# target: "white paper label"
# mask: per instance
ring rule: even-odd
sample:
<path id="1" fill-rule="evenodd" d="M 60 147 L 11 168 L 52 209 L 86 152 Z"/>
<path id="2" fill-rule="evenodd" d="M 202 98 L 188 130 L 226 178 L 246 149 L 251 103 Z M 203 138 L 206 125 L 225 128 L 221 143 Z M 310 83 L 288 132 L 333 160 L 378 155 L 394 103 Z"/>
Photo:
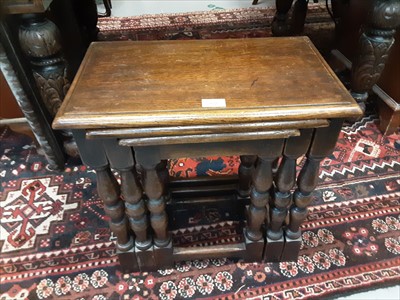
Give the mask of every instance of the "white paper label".
<path id="1" fill-rule="evenodd" d="M 222 98 L 217 98 L 213 99 L 202 99 L 202 107 L 226 107 L 226 100 Z"/>

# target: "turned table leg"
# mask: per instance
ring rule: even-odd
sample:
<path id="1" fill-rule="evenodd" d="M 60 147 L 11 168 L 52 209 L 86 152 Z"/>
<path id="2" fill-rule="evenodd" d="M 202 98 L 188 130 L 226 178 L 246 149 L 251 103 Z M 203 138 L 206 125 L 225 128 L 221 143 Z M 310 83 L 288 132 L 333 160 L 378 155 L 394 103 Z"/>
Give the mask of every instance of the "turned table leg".
<path id="1" fill-rule="evenodd" d="M 239 181 L 238 192 L 241 197 L 246 197 L 250 195 L 250 190 L 252 179 L 252 173 L 254 170 L 254 165 L 257 159 L 257 156 L 253 155 L 243 155 L 239 157 L 241 161 L 238 172 L 239 177 Z"/>
<path id="2" fill-rule="evenodd" d="M 354 61 L 352 66 L 351 83 L 351 91 L 352 95 L 359 103 L 364 110 L 365 108 L 365 101 L 368 97 L 368 92 L 379 79 L 383 70 L 391 48 L 394 43 L 395 28 L 400 25 L 400 2 L 396 0 L 373 0 L 370 9 L 369 16 L 364 33 L 360 37 L 358 45 L 358 54 Z"/>
<path id="3" fill-rule="evenodd" d="M 160 247 L 166 247 L 170 241 L 170 237 L 168 233 L 167 224 L 167 215 L 165 209 L 165 200 L 163 196 L 164 192 L 164 187 L 163 182 L 160 177 L 157 171 L 157 164 L 152 165 L 148 165 L 144 166 L 144 189 L 149 199 L 147 205 L 149 210 L 151 214 L 150 217 L 151 225 L 154 231 L 154 244 Z"/>
<path id="4" fill-rule="evenodd" d="M 135 252 L 138 265 L 141 271 L 154 270 L 156 267 L 156 263 L 153 251 L 153 244 L 149 230 L 149 223 L 145 201 L 143 197 L 143 193 L 142 188 L 139 182 L 135 167 L 123 170 L 120 170 L 121 178 L 121 189 L 123 198 L 125 201 L 126 213 L 129 219 L 129 224 L 135 235 Z"/>
<path id="5" fill-rule="evenodd" d="M 166 211 L 166 195 L 169 195 L 167 189 L 166 184 L 168 181 L 168 174 L 165 161 L 161 161 L 155 151 L 147 149 L 145 150 L 138 148 L 135 153 L 137 162 L 142 168 L 143 187 L 144 191 L 148 198 L 147 203 L 147 208 L 150 213 L 150 224 L 153 231 L 153 249 L 155 264 L 158 267 L 165 267 L 173 265 L 173 257 L 172 240 L 168 230 L 168 217 Z"/>
<path id="6" fill-rule="evenodd" d="M 170 191 L 167 187 L 169 186 L 169 180 L 170 182 L 168 167 L 168 160 L 161 160 L 161 161 L 157 166 L 157 171 L 164 188 L 163 195 L 166 201 L 170 200 L 171 196 Z"/>
<path id="7" fill-rule="evenodd" d="M 300 173 L 297 180 L 297 185 L 298 187 L 294 194 L 294 202 L 290 209 L 290 214 L 289 223 L 285 231 L 285 244 L 281 259 L 283 261 L 296 261 L 297 259 L 301 243 L 301 231 L 300 226 L 307 216 L 308 212 L 307 207 L 312 201 L 312 193 L 317 185 L 318 181 L 319 169 L 320 162 L 333 151 L 344 120 L 336 119 L 331 121 L 329 127 L 315 129 L 311 145 L 307 154 L 307 160 Z"/>
<path id="8" fill-rule="evenodd" d="M 113 233 L 117 239 L 117 252 L 120 262 L 121 267 L 123 272 L 128 272 L 137 271 L 138 267 L 135 253 L 133 236 L 130 234 L 127 216 L 126 218 L 124 201 L 120 198 L 120 187 L 110 168 L 109 163 L 116 168 L 121 168 L 132 165 L 133 160 L 131 150 L 120 147 L 110 151 L 117 142 L 114 140 L 87 140 L 85 137 L 85 131 L 81 130 L 73 130 L 73 134 L 79 149 L 81 160 L 88 166 L 92 168 L 96 171 L 97 181 L 97 189 L 100 197 L 104 203 L 105 212 L 110 218 L 109 225 Z"/>
<path id="9" fill-rule="evenodd" d="M 133 240 L 128 231 L 128 223 L 125 214 L 125 209 L 124 204 L 120 197 L 120 188 L 118 183 L 111 171 L 108 165 L 99 168 L 95 168 L 97 180 L 97 189 L 100 197 L 104 203 L 104 208 L 106 215 L 110 217 L 109 225 L 111 230 L 117 238 L 117 249 L 123 253 L 133 249 Z"/>
<path id="10" fill-rule="evenodd" d="M 292 195 L 291 190 L 294 186 L 296 181 L 296 161 L 300 156 L 305 154 L 307 151 L 311 141 L 313 130 L 311 129 L 303 129 L 300 136 L 296 137 L 289 137 L 286 141 L 283 153 L 283 157 L 278 169 L 275 180 L 276 188 L 271 206 L 270 215 L 270 222 L 267 230 L 266 239 L 266 247 L 264 253 L 264 259 L 267 261 L 280 261 L 281 255 L 283 250 L 284 244 L 283 225 L 288 212 L 288 207 L 292 200 Z"/>
<path id="11" fill-rule="evenodd" d="M 129 218 L 129 223 L 131 228 L 135 234 L 135 246 L 139 249 L 144 250 L 148 249 L 151 245 L 151 241 L 150 237 L 148 233 L 148 226 L 149 228 L 148 219 L 146 213 L 147 211 L 143 195 L 142 189 L 139 182 L 135 168 L 133 167 L 126 169 L 119 171 L 121 175 L 121 194 L 125 202 L 126 213 Z"/>
<path id="12" fill-rule="evenodd" d="M 270 197 L 270 190 L 273 180 L 272 168 L 274 160 L 281 155 L 284 140 L 270 140 L 268 149 L 258 157 L 252 177 L 252 183 L 250 197 L 251 202 L 249 207 L 247 209 L 247 225 L 244 232 L 246 247 L 246 258 L 250 261 L 261 261 L 264 249 L 264 232 L 263 227 L 266 217 L 267 211 L 267 207 Z"/>
<path id="13" fill-rule="evenodd" d="M 172 240 L 168 231 L 168 219 L 166 209 L 164 186 L 164 182 L 160 172 L 156 169 L 158 164 L 148 165 L 142 165 L 144 172 L 144 183 L 143 181 L 144 190 L 149 199 L 148 200 L 147 206 L 150 213 L 150 220 L 151 226 L 154 232 L 154 253 L 156 262 L 158 266 L 170 266 L 173 264 L 172 255 Z"/>
<path id="14" fill-rule="evenodd" d="M 145 200 L 143 196 L 143 190 L 136 171 L 136 165 L 132 149 L 129 147 L 124 147 L 119 145 L 117 139 L 105 139 L 103 143 L 106 150 L 107 156 L 113 168 L 119 171 L 121 178 L 121 195 L 125 203 L 126 213 L 129 221 L 129 225 L 135 235 L 135 245 L 134 249 L 138 265 L 141 271 L 155 270 L 156 266 L 156 261 L 153 250 L 153 242 L 149 230 L 150 229 Z"/>

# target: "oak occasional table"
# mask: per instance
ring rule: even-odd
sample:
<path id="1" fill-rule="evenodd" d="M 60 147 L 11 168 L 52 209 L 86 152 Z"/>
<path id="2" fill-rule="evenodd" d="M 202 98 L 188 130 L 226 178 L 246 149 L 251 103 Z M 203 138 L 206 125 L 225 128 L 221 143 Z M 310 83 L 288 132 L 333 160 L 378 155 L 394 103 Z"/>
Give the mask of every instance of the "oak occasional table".
<path id="1" fill-rule="evenodd" d="M 122 42 L 99 42 L 91 45 L 77 75 L 53 124 L 54 129 L 72 129 L 84 163 L 96 170 L 98 193 L 104 202 L 106 214 L 110 217 L 110 227 L 117 239 L 118 254 L 123 271 L 148 270 L 171 265 L 174 261 L 228 256 L 242 258 L 248 261 L 275 261 L 296 260 L 300 246 L 301 233 L 300 226 L 307 214 L 307 207 L 312 200 L 312 193 L 317 183 L 320 161 L 333 150 L 344 118 L 362 115 L 359 107 L 325 62 L 307 37 L 288 38 Z M 174 225 L 170 214 L 183 198 L 185 203 L 215 201 L 225 201 L 227 205 L 243 205 L 243 243 L 195 247 L 174 247 L 168 227 Z M 240 155 L 239 176 L 226 178 L 200 178 L 189 181 L 170 180 L 165 161 L 172 158 L 208 156 L 212 155 Z M 296 159 L 306 154 L 307 161 L 296 177 Z M 119 185 L 110 168 L 119 172 L 122 181 Z M 278 158 L 280 163 L 274 175 L 272 166 Z"/>

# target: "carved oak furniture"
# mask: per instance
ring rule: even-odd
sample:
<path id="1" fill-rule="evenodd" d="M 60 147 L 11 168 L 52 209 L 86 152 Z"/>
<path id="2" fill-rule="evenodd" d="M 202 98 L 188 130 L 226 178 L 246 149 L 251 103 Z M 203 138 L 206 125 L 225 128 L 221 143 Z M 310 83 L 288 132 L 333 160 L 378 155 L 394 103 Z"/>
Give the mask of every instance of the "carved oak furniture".
<path id="1" fill-rule="evenodd" d="M 51 1 L 35 0 L 5 0 L 0 2 L 0 41 L 4 49 L 0 49 L 5 55 L 4 59 L 6 65 L 2 68 L 16 98 L 18 103 L 47 159 L 50 169 L 63 169 L 65 162 L 65 154 L 76 156 L 77 152 L 76 145 L 67 131 L 58 132 L 51 130 L 51 123 L 61 103 L 91 41 L 97 39 L 97 9 L 95 0 L 55 0 Z M 63 49 L 62 45 L 69 45 Z"/>
<path id="2" fill-rule="evenodd" d="M 363 109 L 365 109 L 365 102 L 374 85 L 377 83 L 383 71 L 391 49 L 394 43 L 394 38 L 396 30 L 400 24 L 400 1 L 396 0 L 372 0 L 366 1 L 368 8 L 368 14 L 363 28 L 363 33 L 360 35 L 357 48 L 357 55 L 354 60 L 351 72 L 351 80 L 350 85 L 351 93 Z M 289 22 L 288 16 L 294 0 L 276 0 L 276 13 L 272 25 L 272 31 L 275 36 L 283 36 L 301 34 L 303 31 L 307 12 L 308 0 L 296 0 L 293 6 L 292 15 Z M 388 114 L 390 119 L 396 116 L 396 104 L 387 106 L 383 100 L 379 105 L 384 104 L 379 111 L 382 122 L 381 128 L 384 133 L 397 131 L 397 125 L 392 124 L 391 120 L 385 120 Z M 332 16 L 334 19 L 338 30 L 341 26 L 341 20 L 344 10 L 348 9 L 350 2 L 349 0 L 331 0 Z"/>
<path id="3" fill-rule="evenodd" d="M 332 151 L 341 128 L 343 118 L 360 116 L 361 110 L 319 54 L 307 37 L 286 38 L 93 43 L 90 48 L 53 124 L 56 129 L 72 129 L 84 163 L 96 170 L 98 191 L 105 204 L 105 212 L 110 218 L 110 227 L 116 237 L 120 261 L 124 271 L 147 270 L 170 265 L 177 260 L 232 256 L 254 261 L 296 260 L 300 245 L 300 225 L 305 218 L 317 180 L 320 161 Z M 246 216 L 243 228 L 243 241 L 233 244 L 219 244 L 202 247 L 174 247 L 169 229 L 180 218 L 171 221 L 175 206 L 181 205 L 183 197 L 183 203 L 225 201 L 226 206 L 239 205 Z M 240 155 L 241 163 L 238 177 L 188 180 L 182 184 L 179 180 L 169 178 L 165 161 L 171 158 L 208 156 L 211 155 Z M 296 159 L 307 154 L 307 160 L 296 181 Z M 282 157 L 277 173 L 273 179 L 273 162 Z M 121 184 L 117 182 L 110 168 L 117 170 L 121 177 Z"/>

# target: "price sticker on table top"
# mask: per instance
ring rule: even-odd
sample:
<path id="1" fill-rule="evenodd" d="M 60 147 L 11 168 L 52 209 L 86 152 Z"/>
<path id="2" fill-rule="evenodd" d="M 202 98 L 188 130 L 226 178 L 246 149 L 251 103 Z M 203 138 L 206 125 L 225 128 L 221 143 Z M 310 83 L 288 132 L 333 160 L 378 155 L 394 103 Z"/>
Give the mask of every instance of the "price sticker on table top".
<path id="1" fill-rule="evenodd" d="M 211 99 L 202 99 L 202 107 L 205 108 L 219 108 L 226 107 L 226 100 L 222 98 L 215 98 Z"/>

